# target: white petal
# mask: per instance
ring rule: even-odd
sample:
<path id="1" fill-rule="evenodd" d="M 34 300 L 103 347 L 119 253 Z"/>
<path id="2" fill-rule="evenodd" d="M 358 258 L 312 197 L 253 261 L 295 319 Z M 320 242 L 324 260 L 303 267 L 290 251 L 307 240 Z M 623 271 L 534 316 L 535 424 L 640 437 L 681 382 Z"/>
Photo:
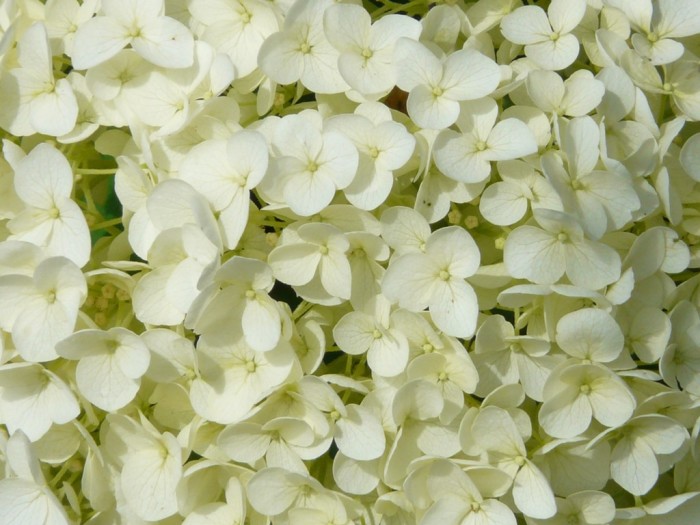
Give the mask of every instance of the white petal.
<path id="1" fill-rule="evenodd" d="M 262 432 L 262 427 L 258 424 L 245 422 L 229 426 L 220 433 L 216 443 L 234 461 L 253 464 L 259 459 L 266 455 L 271 440 L 270 435 L 266 432 Z"/>
<path id="2" fill-rule="evenodd" d="M 319 272 L 322 285 L 327 292 L 335 297 L 342 299 L 349 299 L 351 294 L 351 270 L 349 262 L 346 256 L 341 253 L 330 253 L 327 255 L 322 256 L 319 265 Z"/>
<path id="3" fill-rule="evenodd" d="M 526 83 L 528 94 L 535 104 L 539 108 L 546 112 L 556 112 L 562 105 L 562 101 L 565 95 L 564 83 L 559 75 L 552 71 L 534 70 L 528 74 Z"/>
<path id="4" fill-rule="evenodd" d="M 525 6 L 517 9 L 503 18 L 501 22 L 501 31 L 506 38 L 510 41 L 517 44 L 533 44 L 547 40 L 552 32 L 547 15 L 543 9 L 537 6 Z"/>
<path id="5" fill-rule="evenodd" d="M 537 152 L 537 146 L 534 134 L 524 122 L 514 118 L 509 118 L 497 123 L 489 135 L 487 142 L 487 146 L 486 155 L 489 161 L 498 161 L 509 160 L 527 156 Z"/>
<path id="6" fill-rule="evenodd" d="M 620 258 L 616 251 L 610 247 L 601 243 L 584 240 L 583 242 L 566 245 L 566 272 L 573 285 L 589 289 L 597 290 L 616 281 L 620 276 Z"/>
<path id="7" fill-rule="evenodd" d="M 700 6 L 691 0 L 658 0 L 657 8 L 660 16 L 656 29 L 660 35 L 678 38 L 694 35 L 700 32 Z"/>
<path id="8" fill-rule="evenodd" d="M 520 470 L 515 478 L 513 486 L 513 497 L 516 505 L 525 515 L 533 518 L 544 519 L 554 516 L 557 510 L 552 490 L 547 479 L 544 475 L 531 461 L 527 460 Z"/>
<path id="9" fill-rule="evenodd" d="M 582 116 L 590 112 L 600 104 L 606 92 L 606 86 L 599 80 L 587 75 L 576 75 L 569 78 L 566 83 L 566 93 L 563 98 L 561 105 L 567 115 L 574 117 Z"/>
<path id="10" fill-rule="evenodd" d="M 129 455 L 121 473 L 121 488 L 128 504 L 133 510 L 137 516 L 147 521 L 156 521 L 172 515 L 177 511 L 176 487 L 182 475 L 181 454 L 177 440 L 171 435 L 165 434 L 159 448 L 149 448 Z"/>
<path id="11" fill-rule="evenodd" d="M 340 74 L 337 67 L 338 53 L 326 39 L 319 27 L 312 45 L 312 50 L 310 53 L 303 55 L 303 69 L 300 79 L 304 86 L 315 93 L 326 94 L 332 94 L 346 91 L 349 87 L 345 82 Z"/>
<path id="12" fill-rule="evenodd" d="M 580 23 L 585 13 L 587 4 L 585 0 L 553 0 L 550 5 L 547 12 L 552 27 L 555 32 L 560 34 L 569 33 Z"/>
<path id="13" fill-rule="evenodd" d="M 386 444 L 383 427 L 378 419 L 369 409 L 356 405 L 347 405 L 347 415 L 336 421 L 337 429 L 335 435 L 335 440 L 338 447 L 343 454 L 352 459 L 363 461 L 375 459 L 383 454 Z"/>
<path id="14" fill-rule="evenodd" d="M 548 284 L 555 283 L 563 274 L 566 267 L 565 254 L 561 243 L 552 235 L 537 228 L 529 226 L 522 226 L 511 232 L 506 241 L 504 252 L 504 260 L 506 267 L 511 275 L 518 278 L 526 278 L 537 284 Z"/>
<path id="15" fill-rule="evenodd" d="M 438 328 L 448 335 L 456 337 L 471 337 L 475 332 L 478 313 L 478 304 L 476 295 L 472 287 L 463 280 L 453 279 L 449 283 L 445 282 L 441 285 L 436 285 L 430 309 L 431 317 Z"/>
<path id="16" fill-rule="evenodd" d="M 82 267 L 89 261 L 91 250 L 91 240 L 88 225 L 82 211 L 76 203 L 71 200 L 66 200 L 56 207 L 60 216 L 56 219 L 51 221 L 52 229 L 51 234 L 46 245 L 46 250 L 49 255 L 66 257 L 74 262 L 77 266 Z"/>
<path id="17" fill-rule="evenodd" d="M 50 209 L 56 201 L 62 201 L 70 198 L 73 182 L 72 170 L 65 157 L 57 150 L 47 143 L 41 143 L 17 164 L 14 180 L 15 190 L 17 194 L 25 203 L 38 208 Z"/>
<path id="18" fill-rule="evenodd" d="M 426 244 L 426 254 L 442 269 L 447 269 L 452 276 L 464 278 L 474 275 L 478 270 L 480 262 L 480 251 L 472 238 L 464 229 L 454 226 L 438 229 L 431 235 Z"/>
<path id="19" fill-rule="evenodd" d="M 276 347 L 279 341 L 281 333 L 281 322 L 279 312 L 273 300 L 266 295 L 260 295 L 247 301 L 244 310 L 242 320 L 243 331 L 247 342 L 251 348 L 257 351 L 269 351 Z"/>
<path id="20" fill-rule="evenodd" d="M 559 37 L 556 41 L 549 40 L 525 46 L 525 55 L 538 65 L 544 69 L 551 70 L 560 70 L 566 68 L 574 62 L 579 52 L 579 43 L 576 37 L 572 34 L 567 34 Z"/>
<path id="21" fill-rule="evenodd" d="M 333 461 L 333 475 L 334 479 L 340 488 L 347 493 L 360 495 L 367 494 L 376 488 L 379 481 L 377 473 L 377 461 L 363 462 L 359 462 L 346 457 L 339 451 L 336 455 Z"/>
<path id="22" fill-rule="evenodd" d="M 113 355 L 106 354 L 83 357 L 79 362 L 76 369 L 76 380 L 79 390 L 86 399 L 100 409 L 111 412 L 123 407 L 133 400 L 140 386 L 140 381 L 129 378 L 125 376 L 116 362 Z"/>
<path id="23" fill-rule="evenodd" d="M 568 354 L 579 359 L 587 359 L 598 362 L 609 362 L 617 358 L 622 351 L 624 344 L 624 337 L 618 325 L 610 314 L 602 310 L 591 308 L 587 308 L 567 314 L 558 321 L 556 340 L 558 345 Z"/>
<path id="24" fill-rule="evenodd" d="M 75 34 L 73 45 L 72 64 L 74 68 L 79 70 L 91 68 L 108 60 L 113 57 L 130 42 L 131 38 L 127 29 L 118 24 L 113 18 L 99 16 L 89 20 L 80 26 Z"/>
<path id="25" fill-rule="evenodd" d="M 140 279 L 135 288 L 132 296 L 134 312 L 137 318 L 143 322 L 158 325 L 176 325 L 184 319 L 185 312 L 169 300 L 167 293 L 168 284 L 174 269 L 174 265 L 168 265 L 153 270 Z"/>
<path id="26" fill-rule="evenodd" d="M 53 493 L 46 487 L 42 487 L 30 481 L 18 478 L 0 479 L 0 503 L 7 525 L 32 525 L 36 523 L 41 523 L 45 525 L 67 525 L 71 524 L 63 507 Z"/>
<path id="27" fill-rule="evenodd" d="M 626 422 L 631 416 L 636 406 L 635 400 L 623 381 L 610 373 L 609 377 L 600 377 L 593 386 L 589 398 L 593 412 L 593 417 L 602 424 L 611 427 L 619 426 Z"/>
<path id="28" fill-rule="evenodd" d="M 140 36 L 133 38 L 131 43 L 134 50 L 151 63 L 166 68 L 185 68 L 191 66 L 194 60 L 194 39 L 188 28 L 178 21 L 170 17 L 162 16 L 149 21 L 140 30 Z"/>
<path id="29" fill-rule="evenodd" d="M 470 49 L 465 49 L 451 54 L 445 62 L 443 75 L 439 85 L 444 89 L 446 96 L 454 100 L 472 100 L 487 96 L 497 88 L 500 81 L 500 69 L 495 62 L 477 51 Z"/>
<path id="30" fill-rule="evenodd" d="M 612 454 L 610 468 L 612 478 L 627 491 L 638 496 L 645 494 L 653 487 L 657 480 L 659 472 L 657 460 L 652 449 L 642 439 L 632 439 L 628 438 L 620 441 L 615 447 Z"/>
<path id="31" fill-rule="evenodd" d="M 275 248 L 268 257 L 268 263 L 272 268 L 275 277 L 281 281 L 291 285 L 302 285 L 308 283 L 312 278 L 321 259 L 321 255 L 317 246 L 310 244 L 300 244 L 295 244 L 285 245 Z"/>
<path id="32" fill-rule="evenodd" d="M 56 82 L 53 92 L 45 93 L 33 97 L 30 103 L 30 122 L 37 132 L 53 136 L 59 136 L 67 134 L 74 128 L 78 114 L 78 104 L 72 88 L 67 79 L 61 79 Z"/>
<path id="33" fill-rule="evenodd" d="M 489 185 L 482 194 L 479 205 L 479 210 L 486 220 L 496 225 L 503 226 L 507 226 L 518 222 L 526 213 L 528 206 L 528 201 L 516 185 L 503 182 L 499 182 L 494 184 Z"/>
<path id="34" fill-rule="evenodd" d="M 397 78 L 396 83 L 402 90 L 409 92 L 418 86 L 422 86 L 435 85 L 439 80 L 442 74 L 442 66 L 439 59 L 422 44 L 414 40 L 407 38 L 401 38 L 395 43 L 394 54 L 394 60 Z"/>
<path id="35" fill-rule="evenodd" d="M 324 12 L 324 31 L 330 43 L 340 51 L 352 51 L 363 48 L 368 44 L 371 19 L 368 12 L 362 6 L 347 4 L 338 4 L 328 7 Z"/>
<path id="36" fill-rule="evenodd" d="M 225 247 L 229 249 L 236 249 L 248 223 L 248 219 L 250 207 L 250 192 L 239 187 L 229 204 L 223 209 L 219 215 L 219 220 L 222 227 L 223 238 Z"/>
<path id="37" fill-rule="evenodd" d="M 276 82 L 280 84 L 290 84 L 300 79 L 304 67 L 303 56 L 299 49 L 299 43 L 295 35 L 289 34 L 289 32 L 281 32 L 270 35 L 261 46 L 258 56 L 258 61 L 260 69 Z"/>
<path id="38" fill-rule="evenodd" d="M 424 254 L 413 254 L 409 253 L 393 260 L 383 278 L 382 283 L 382 293 L 391 300 L 398 301 L 400 306 L 409 310 L 418 312 L 424 309 L 430 304 L 434 291 L 433 285 L 438 278 L 435 265 Z"/>
<path id="39" fill-rule="evenodd" d="M 373 372 L 384 377 L 394 377 L 402 373 L 406 368 L 409 358 L 409 346 L 407 341 L 403 334 L 393 329 L 388 332 L 383 332 L 381 338 L 371 341 L 367 356 L 368 365 Z"/>
<path id="40" fill-rule="evenodd" d="M 374 339 L 373 332 L 376 327 L 375 322 L 369 315 L 361 312 L 354 311 L 348 313 L 340 319 L 333 329 L 333 336 L 336 343 L 340 349 L 351 355 L 358 355 L 367 351 Z"/>
<path id="41" fill-rule="evenodd" d="M 411 118 L 418 126 L 428 129 L 443 129 L 452 125 L 456 121 L 459 114 L 459 103 L 453 100 L 447 98 L 446 94 L 436 95 L 430 87 L 423 85 L 417 85 L 409 94 L 407 101 L 407 110 Z"/>

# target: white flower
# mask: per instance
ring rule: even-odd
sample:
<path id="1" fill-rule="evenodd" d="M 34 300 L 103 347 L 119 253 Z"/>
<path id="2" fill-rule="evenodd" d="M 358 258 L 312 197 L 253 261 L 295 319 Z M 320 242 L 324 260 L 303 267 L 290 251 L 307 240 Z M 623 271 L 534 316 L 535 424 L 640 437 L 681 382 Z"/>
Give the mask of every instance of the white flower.
<path id="1" fill-rule="evenodd" d="M 475 332 L 478 309 L 477 298 L 472 287 L 464 280 L 476 272 L 480 261 L 480 254 L 475 242 L 465 230 L 457 227 L 447 227 L 434 232 L 428 239 L 425 245 L 425 253 L 407 253 L 393 260 L 382 281 L 382 293 L 391 300 L 398 301 L 400 307 L 416 312 L 429 308 L 431 316 L 437 327 L 449 335 L 460 337 L 470 337 Z"/>
<path id="2" fill-rule="evenodd" d="M 606 87 L 604 83 L 597 79 L 588 70 L 577 70 L 564 81 L 556 72 L 535 70 L 528 73 L 526 84 L 529 96 L 534 101 L 536 106 L 548 113 L 573 117 L 583 116 L 594 110 L 601 102 L 606 91 Z"/>
<path id="3" fill-rule="evenodd" d="M 544 430 L 553 437 L 568 438 L 578 436 L 588 428 L 593 418 L 605 426 L 616 427 L 625 423 L 631 416 L 636 406 L 636 400 L 622 379 L 605 367 L 593 364 L 564 364 L 551 373 L 545 384 L 543 393 L 544 401 L 539 412 L 539 421 Z"/>
<path id="4" fill-rule="evenodd" d="M 180 165 L 179 176 L 194 187 L 208 199 L 218 216 L 224 232 L 224 245 L 229 249 L 234 249 L 238 243 L 247 223 L 250 203 L 250 192 L 263 178 L 267 170 L 269 153 L 264 137 L 256 132 L 243 130 L 234 134 L 227 140 L 210 140 L 197 145 L 188 152 Z"/>
<path id="5" fill-rule="evenodd" d="M 687 431 L 681 424 L 667 416 L 655 414 L 648 414 L 632 418 L 623 426 L 608 433 L 620 437 L 613 449 L 610 466 L 612 479 L 629 492 L 638 496 L 648 493 L 656 483 L 662 466 L 664 462 L 663 457 L 674 453 L 684 445 L 689 437 Z"/>
<path id="6" fill-rule="evenodd" d="M 12 238 L 33 243 L 45 249 L 48 255 L 66 257 L 82 268 L 90 259 L 91 239 L 85 218 L 79 207 L 71 198 L 73 186 L 73 175 L 69 163 L 61 153 L 49 144 L 44 143 L 38 145 L 26 156 L 14 162 L 15 175 L 14 180 L 15 191 L 26 207 L 8 223 L 8 229 L 14 234 Z"/>
<path id="7" fill-rule="evenodd" d="M 338 52 L 329 42 L 323 30 L 323 20 L 324 12 L 332 2 L 328 0 L 309 0 L 295 3 L 285 17 L 284 29 L 268 37 L 261 46 L 258 56 L 258 64 L 261 70 L 273 80 L 281 84 L 289 84 L 299 81 L 308 89 L 317 93 L 336 93 L 343 92 L 349 87 L 338 72 Z"/>
<path id="8" fill-rule="evenodd" d="M 543 208 L 563 211 L 560 198 L 550 183 L 525 162 L 517 160 L 513 161 L 505 161 L 497 163 L 497 168 L 501 181 L 489 184 L 482 194 L 479 203 L 479 210 L 486 220 L 496 225 L 507 226 L 516 223 L 524 217 L 528 209 L 528 205 L 533 209 Z"/>
<path id="9" fill-rule="evenodd" d="M 279 23 L 273 5 L 256 0 L 236 0 L 232 2 L 225 0 L 196 0 L 189 3 L 188 9 L 194 19 L 204 26 L 201 38 L 212 45 L 217 51 L 228 54 L 235 66 L 237 78 L 241 78 L 253 73 L 258 66 L 257 57 L 259 51 L 265 40 L 279 29 Z"/>
<path id="10" fill-rule="evenodd" d="M 515 525 L 516 519 L 511 510 L 504 504 L 496 499 L 484 499 L 477 486 L 465 472 L 449 461 L 436 461 L 430 469 L 427 481 L 427 490 L 430 497 L 434 502 L 428 509 L 421 520 L 419 525 Z"/>
<path id="11" fill-rule="evenodd" d="M 191 305 L 199 293 L 198 283 L 205 271 L 213 269 L 218 263 L 218 249 L 199 228 L 191 224 L 186 224 L 179 228 L 171 228 L 159 233 L 148 252 L 149 263 L 153 269 L 138 280 L 132 295 L 134 313 L 140 321 L 151 324 L 175 325 L 183 321 Z"/>
<path id="12" fill-rule="evenodd" d="M 620 276 L 621 265 L 619 255 L 610 247 L 602 243 L 589 240 L 584 237 L 582 228 L 573 217 L 553 210 L 539 209 L 533 211 L 533 216 L 541 228 L 527 225 L 516 228 L 507 238 L 504 251 L 504 262 L 512 277 L 528 279 L 537 284 L 555 284 L 565 273 L 573 285 L 596 290 L 617 280 Z"/>
<path id="13" fill-rule="evenodd" d="M 276 157 L 270 173 L 271 182 L 279 186 L 283 202 L 289 206 L 293 212 L 303 216 L 309 216 L 321 211 L 330 203 L 338 189 L 344 189 L 350 185 L 356 174 L 359 160 L 358 151 L 350 140 L 340 132 L 333 130 L 323 130 L 321 114 L 311 111 L 306 111 L 301 114 L 286 116 L 276 126 L 272 140 L 273 150 Z"/>
<path id="14" fill-rule="evenodd" d="M 175 436 L 168 432 L 161 433 L 141 414 L 140 423 L 126 416 L 110 414 L 108 418 L 108 425 L 103 444 L 109 453 L 118 455 L 119 468 L 115 482 L 118 483 L 126 505 L 135 516 L 146 521 L 157 521 L 177 513 L 177 500 L 176 487 L 182 476 L 183 450 Z"/>
<path id="15" fill-rule="evenodd" d="M 496 123 L 498 115 L 498 106 L 494 99 L 487 97 L 462 104 L 457 123 L 460 133 L 449 130 L 442 131 L 434 143 L 434 156 L 436 165 L 444 175 L 456 181 L 468 183 L 479 183 L 489 178 L 491 171 L 491 162 L 510 160 L 523 157 L 537 152 L 537 146 L 534 135 L 527 125 L 520 120 L 512 118 Z"/>
<path id="16" fill-rule="evenodd" d="M 299 227 L 296 233 L 298 240 L 282 243 L 269 254 L 268 263 L 272 268 L 275 277 L 281 281 L 296 287 L 301 296 L 311 295 L 322 301 L 336 304 L 340 301 L 349 299 L 351 294 L 351 269 L 346 253 L 349 248 L 349 242 L 342 232 L 330 224 L 318 223 L 308 223 Z"/>
<path id="17" fill-rule="evenodd" d="M 193 62 L 194 39 L 191 33 L 181 22 L 164 15 L 164 0 L 101 0 L 101 10 L 104 15 L 92 18 L 79 27 L 74 38 L 72 61 L 73 67 L 77 69 L 89 69 L 113 57 L 128 44 L 139 54 L 153 64 L 167 68 L 180 68 L 189 67 Z"/>
<path id="18" fill-rule="evenodd" d="M 71 523 L 63 506 L 47 484 L 31 444 L 23 432 L 20 430 L 13 433 L 7 443 L 3 452 L 8 466 L 15 475 L 11 477 L 4 477 L 0 482 L 0 506 L 3 510 L 3 520 L 8 525 L 21 525 L 39 523 L 43 525 L 67 525 Z"/>
<path id="19" fill-rule="evenodd" d="M 210 343 L 202 338 L 197 346 L 198 376 L 191 382 L 190 399 L 194 410 L 202 417 L 221 424 L 226 424 L 242 421 L 255 406 L 287 379 L 295 363 L 295 357 L 289 344 L 282 344 L 274 350 L 266 352 L 257 352 L 248 347 L 243 337 L 237 338 L 232 337 L 224 343 Z M 231 399 L 235 399 L 236 403 L 231 403 Z"/>
<path id="20" fill-rule="evenodd" d="M 579 42 L 572 32 L 580 23 L 586 10 L 586 0 L 553 0 L 548 8 L 547 13 L 539 6 L 529 5 L 519 8 L 504 17 L 501 22 L 501 31 L 506 38 L 513 43 L 525 45 L 525 55 L 541 68 L 549 70 L 560 70 L 566 68 L 574 62 L 579 52 Z"/>
<path id="21" fill-rule="evenodd" d="M 396 42 L 394 54 L 394 66 L 396 70 L 396 85 L 409 93 L 407 104 L 408 114 L 417 125 L 424 128 L 439 129 L 447 128 L 456 121 L 460 111 L 459 101 L 474 100 L 491 94 L 500 83 L 500 71 L 495 62 L 478 52 L 471 49 L 457 51 L 444 58 L 440 58 L 424 45 L 410 38 L 401 38 Z"/>
<path id="22" fill-rule="evenodd" d="M 493 406 L 489 406 L 482 409 L 473 421 L 471 428 L 474 438 L 477 443 L 486 454 L 488 461 L 509 474 L 513 477 L 513 496 L 516 506 L 527 516 L 538 518 L 547 518 L 553 516 L 556 511 L 554 494 L 542 471 L 527 457 L 527 452 L 522 438 L 515 423 L 506 410 Z"/>
<path id="23" fill-rule="evenodd" d="M 68 80 L 64 78 L 56 80 L 53 71 L 51 49 L 46 27 L 43 23 L 38 22 L 25 31 L 20 40 L 18 57 L 19 67 L 11 71 L 0 85 L 0 92 L 5 100 L 4 107 L 0 112 L 0 123 L 14 134 L 21 135 L 30 135 L 37 133 L 55 136 L 64 135 L 74 128 L 78 114 L 78 106 L 76 98 Z M 7 82 L 14 82 L 16 85 L 8 85 Z"/>
<path id="24" fill-rule="evenodd" d="M 394 181 L 394 172 L 405 165 L 412 156 L 415 145 L 415 138 L 408 133 L 404 126 L 391 120 L 391 115 L 379 110 L 383 106 L 358 106 L 355 114 L 334 116 L 326 122 L 326 129 L 340 131 L 353 142 L 360 154 L 357 174 L 350 185 L 343 190 L 349 202 L 360 209 L 373 210 L 385 201 L 391 192 Z"/>
<path id="25" fill-rule="evenodd" d="M 282 318 L 278 306 L 269 295 L 275 282 L 270 266 L 261 261 L 235 256 L 223 264 L 213 276 L 213 282 L 202 290 L 187 314 L 186 325 L 211 340 L 224 340 L 230 336 L 232 319 L 240 327 L 247 343 L 255 351 L 268 351 L 277 347 L 282 331 Z"/>
<path id="26" fill-rule="evenodd" d="M 516 335 L 514 327 L 498 314 L 487 318 L 480 326 L 476 337 L 475 352 L 472 356 L 479 374 L 479 381 L 476 392 L 480 395 L 486 395 L 502 384 L 511 384 L 519 382 L 528 396 L 538 401 L 543 400 L 542 391 L 545 382 L 551 371 L 561 360 L 554 356 L 548 355 L 550 345 L 546 340 L 533 337 Z"/>
<path id="27" fill-rule="evenodd" d="M 87 295 L 87 287 L 85 278 L 77 266 L 71 261 L 62 257 L 52 257 L 44 260 L 36 267 L 32 276 L 15 274 L 0 276 L 0 327 L 11 334 L 18 352 L 25 360 L 39 362 L 55 360 L 58 356 L 55 349 L 56 343 L 73 333 L 79 310 Z"/>
<path id="28" fill-rule="evenodd" d="M 405 15 L 390 15 L 381 17 L 373 25 L 368 12 L 359 5 L 339 4 L 327 8 L 324 14 L 324 27 L 326 36 L 330 42 L 340 53 L 338 60 L 338 69 L 344 80 L 354 89 L 366 96 L 373 98 L 377 95 L 382 95 L 390 90 L 396 82 L 392 66 L 394 46 L 397 40 L 402 37 L 417 40 L 422 30 L 421 25 L 417 20 Z"/>
<path id="29" fill-rule="evenodd" d="M 368 308 L 369 312 L 355 311 L 348 313 L 340 319 L 333 329 L 333 336 L 338 346 L 346 353 L 352 355 L 358 355 L 366 352 L 368 364 L 374 373 L 388 377 L 395 376 L 404 371 L 408 361 L 409 354 L 408 341 L 398 328 L 392 319 L 394 315 L 390 315 L 388 302 L 381 296 L 377 296 L 375 300 L 370 303 L 374 308 Z"/>
<path id="30" fill-rule="evenodd" d="M 59 377 L 39 364 L 27 363 L 10 363 L 0 367 L 0 419 L 7 427 L 11 434 L 21 430 L 31 442 L 39 440 L 48 431 L 52 424 L 64 424 L 70 422 L 80 414 L 80 408 L 72 391 Z"/>
<path id="31" fill-rule="evenodd" d="M 629 177 L 615 171 L 604 171 L 595 169 L 600 156 L 598 125 L 588 116 L 574 119 L 568 122 L 560 120 L 562 150 L 566 155 L 568 171 L 564 169 L 561 161 L 554 153 L 547 153 L 542 158 L 542 170 L 559 195 L 566 210 L 575 214 L 586 232 L 592 239 L 598 239 L 607 231 L 620 229 L 633 218 L 633 213 L 640 208 L 640 201 Z"/>
<path id="32" fill-rule="evenodd" d="M 68 359 L 78 360 L 76 371 L 76 381 L 81 394 L 97 407 L 107 411 L 115 411 L 125 406 L 135 398 L 140 386 L 140 379 L 147 371 L 150 361 L 150 352 L 144 343 L 135 333 L 120 327 L 115 327 L 108 331 L 94 330 L 82 330 L 73 334 L 56 345 L 56 350 L 59 355 Z"/>
<path id="33" fill-rule="evenodd" d="M 637 52 L 644 57 L 649 59 L 653 65 L 669 64 L 683 56 L 684 48 L 683 44 L 673 39 L 692 36 L 700 32 L 700 25 L 698 21 L 700 10 L 698 4 L 690 0 L 658 0 L 654 3 L 650 0 L 631 1 L 627 0 L 605 0 L 606 4 L 624 12 L 632 25 L 639 32 L 632 35 L 631 42 Z"/>

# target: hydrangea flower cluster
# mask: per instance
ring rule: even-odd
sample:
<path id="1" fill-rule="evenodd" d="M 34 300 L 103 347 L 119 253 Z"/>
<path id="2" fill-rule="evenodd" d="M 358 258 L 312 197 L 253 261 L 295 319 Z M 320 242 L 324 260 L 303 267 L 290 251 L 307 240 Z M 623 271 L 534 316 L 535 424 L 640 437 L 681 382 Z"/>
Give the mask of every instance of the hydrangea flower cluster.
<path id="1" fill-rule="evenodd" d="M 700 2 L 696 0 L 349 0 L 0 0 L 0 521 L 8 525 L 244 525 L 689 525 L 700 515 Z"/>

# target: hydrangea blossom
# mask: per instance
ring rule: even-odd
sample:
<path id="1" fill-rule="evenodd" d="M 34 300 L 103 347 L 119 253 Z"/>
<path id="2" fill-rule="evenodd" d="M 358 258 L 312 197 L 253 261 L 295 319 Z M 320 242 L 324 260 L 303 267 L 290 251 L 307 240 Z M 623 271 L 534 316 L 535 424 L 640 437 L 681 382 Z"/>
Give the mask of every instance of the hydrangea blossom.
<path id="1" fill-rule="evenodd" d="M 694 0 L 404 1 L 258 0 L 0 0 L 0 505 L 3 524 L 98 524 L 445 525 L 693 524 L 700 510 L 700 276 L 700 69 L 700 9 Z"/>

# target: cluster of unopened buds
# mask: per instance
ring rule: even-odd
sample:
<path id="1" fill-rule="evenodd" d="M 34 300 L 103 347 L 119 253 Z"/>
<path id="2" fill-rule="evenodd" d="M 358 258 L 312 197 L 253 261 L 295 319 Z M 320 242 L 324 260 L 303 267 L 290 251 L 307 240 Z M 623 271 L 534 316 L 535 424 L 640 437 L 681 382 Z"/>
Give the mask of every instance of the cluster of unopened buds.
<path id="1" fill-rule="evenodd" d="M 6 525 L 516 525 L 693 525 L 700 509 L 700 0 L 354 0 L 0 0 L 0 522 Z"/>

